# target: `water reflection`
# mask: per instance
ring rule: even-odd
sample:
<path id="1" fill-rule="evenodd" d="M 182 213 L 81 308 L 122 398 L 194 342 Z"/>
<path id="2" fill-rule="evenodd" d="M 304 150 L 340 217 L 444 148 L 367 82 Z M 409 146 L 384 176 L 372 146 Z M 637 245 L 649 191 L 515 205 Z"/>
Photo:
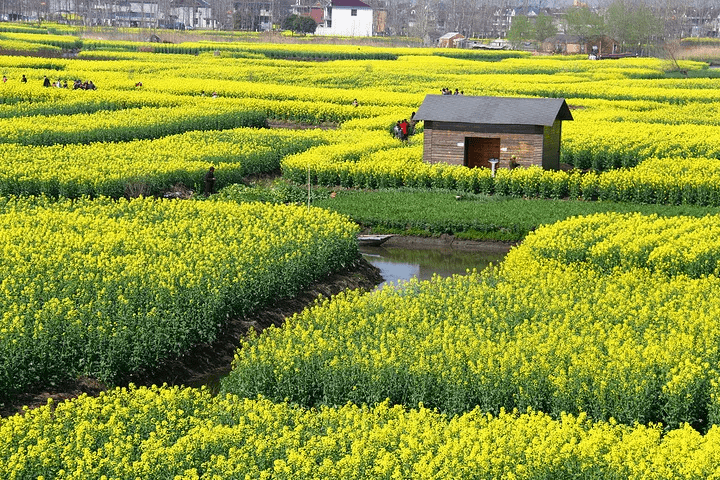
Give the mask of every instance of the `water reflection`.
<path id="1" fill-rule="evenodd" d="M 374 247 L 362 246 L 358 248 L 365 259 L 370 263 L 380 269 L 385 282 L 377 287 L 381 288 L 385 283 L 395 283 L 399 280 L 408 280 L 415 276 L 422 281 L 432 278 L 433 274 L 446 277 L 456 274 L 465 274 L 468 269 L 482 270 L 491 263 L 497 264 L 505 257 L 506 253 L 495 248 L 484 250 L 471 251 L 435 246 L 431 248 L 409 248 L 394 246 L 384 246 Z"/>

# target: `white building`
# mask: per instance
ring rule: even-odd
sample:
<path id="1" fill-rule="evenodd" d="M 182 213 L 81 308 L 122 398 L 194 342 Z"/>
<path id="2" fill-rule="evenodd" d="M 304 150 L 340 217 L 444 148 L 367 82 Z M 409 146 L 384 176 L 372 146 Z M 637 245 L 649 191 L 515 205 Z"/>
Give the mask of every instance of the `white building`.
<path id="1" fill-rule="evenodd" d="M 150 28 L 154 27 L 200 29 L 214 29 L 218 26 L 210 5 L 207 0 L 96 0 L 90 4 L 81 0 L 47 0 L 48 9 L 47 13 L 67 17 L 74 14 L 81 16 L 85 25 L 109 25 L 121 27 L 133 27 Z"/>
<path id="2" fill-rule="evenodd" d="M 138 27 L 147 28 L 157 26 L 158 10 L 158 5 L 157 1 L 132 0 L 125 2 L 115 2 L 105 7 L 106 15 L 111 17 L 111 25 L 126 27 Z M 108 22 L 98 21 L 94 18 L 91 23 L 103 24 Z"/>
<path id="3" fill-rule="evenodd" d="M 371 7 L 359 0 L 332 0 L 331 4 L 324 8 L 323 21 L 318 26 L 315 32 L 316 35 L 354 36 L 373 36 L 373 11 Z"/>
<path id="4" fill-rule="evenodd" d="M 175 24 L 182 24 L 188 29 L 213 29 L 217 27 L 217 23 L 212 17 L 212 10 L 208 2 L 204 0 L 171 0 L 170 5 L 170 20 Z"/>

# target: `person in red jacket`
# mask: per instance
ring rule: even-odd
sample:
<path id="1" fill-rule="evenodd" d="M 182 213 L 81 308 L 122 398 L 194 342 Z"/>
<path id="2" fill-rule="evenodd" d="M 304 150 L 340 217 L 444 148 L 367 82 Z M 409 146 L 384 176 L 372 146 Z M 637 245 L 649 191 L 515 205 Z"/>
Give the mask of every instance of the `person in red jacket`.
<path id="1" fill-rule="evenodd" d="M 408 131 L 409 125 L 406 119 L 404 119 L 400 124 L 401 134 L 401 138 L 403 141 L 407 141 L 408 137 Z"/>

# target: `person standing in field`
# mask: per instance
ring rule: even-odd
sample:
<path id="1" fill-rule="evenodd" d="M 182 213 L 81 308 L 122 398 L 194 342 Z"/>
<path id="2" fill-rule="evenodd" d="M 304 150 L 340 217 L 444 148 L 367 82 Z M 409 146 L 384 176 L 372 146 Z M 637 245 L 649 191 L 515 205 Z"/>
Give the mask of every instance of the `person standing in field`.
<path id="1" fill-rule="evenodd" d="M 406 119 L 404 119 L 400 122 L 399 126 L 401 131 L 401 140 L 403 141 L 407 141 L 408 137 L 408 129 L 409 125 Z"/>
<path id="2" fill-rule="evenodd" d="M 399 119 L 393 127 L 393 134 L 397 139 L 401 139 L 402 133 L 400 127 L 400 122 Z"/>
<path id="3" fill-rule="evenodd" d="M 212 165 L 207 172 L 204 177 L 204 193 L 206 197 L 215 192 L 214 191 L 215 183 L 216 179 L 214 173 L 215 169 Z"/>
<path id="4" fill-rule="evenodd" d="M 43 83 L 43 87 L 50 87 L 51 85 L 51 83 L 48 77 L 46 76 L 45 75 Z"/>
<path id="5" fill-rule="evenodd" d="M 25 75 L 26 74 L 23 74 L 21 79 L 21 83 L 27 83 L 27 79 Z"/>

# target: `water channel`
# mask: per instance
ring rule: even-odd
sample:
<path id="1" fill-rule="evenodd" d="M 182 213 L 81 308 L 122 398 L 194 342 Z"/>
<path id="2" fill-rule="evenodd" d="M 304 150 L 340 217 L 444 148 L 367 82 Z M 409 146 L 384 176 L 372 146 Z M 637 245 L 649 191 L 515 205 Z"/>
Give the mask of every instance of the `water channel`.
<path id="1" fill-rule="evenodd" d="M 507 244 L 488 242 L 456 242 L 450 243 L 436 239 L 393 237 L 383 245 L 375 247 L 365 246 L 359 247 L 360 252 L 367 261 L 379 269 L 385 281 L 375 288 L 380 289 L 386 284 L 409 280 L 414 277 L 423 280 L 431 279 L 434 274 L 445 277 L 455 274 L 465 274 L 467 270 L 477 269 L 479 272 L 491 263 L 497 264 L 503 260 L 511 246 Z M 184 384 L 198 388 L 204 385 L 216 394 L 219 390 L 220 380 L 231 371 L 229 366 L 225 368 L 200 377 Z"/>
<path id="2" fill-rule="evenodd" d="M 421 280 L 428 280 L 435 274 L 446 277 L 456 274 L 465 274 L 467 270 L 477 269 L 479 271 L 491 264 L 497 264 L 503 260 L 510 246 L 505 244 L 470 242 L 458 242 L 449 245 L 438 242 L 429 241 L 409 243 L 405 240 L 396 241 L 392 239 L 381 246 L 361 246 L 360 251 L 365 259 L 380 270 L 385 281 L 376 288 L 380 288 L 387 283 L 395 283 L 416 277 Z"/>

